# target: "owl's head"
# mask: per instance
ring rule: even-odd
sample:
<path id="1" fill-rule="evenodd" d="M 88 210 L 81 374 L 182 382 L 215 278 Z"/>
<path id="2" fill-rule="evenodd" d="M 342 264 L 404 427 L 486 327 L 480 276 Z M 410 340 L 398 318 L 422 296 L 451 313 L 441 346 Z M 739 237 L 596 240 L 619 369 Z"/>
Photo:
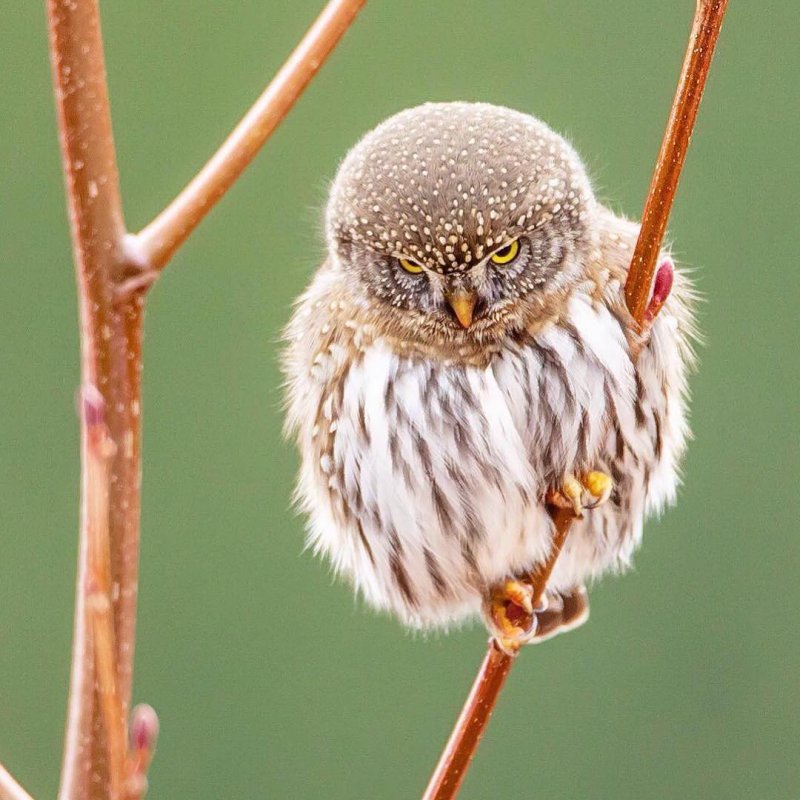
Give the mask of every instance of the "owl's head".
<path id="1" fill-rule="evenodd" d="M 577 280 L 593 243 L 594 197 L 583 167 L 572 146 L 537 119 L 506 108 L 477 103 L 433 103 L 402 111 L 367 134 L 346 157 L 332 186 L 327 211 L 327 242 L 334 266 L 345 271 L 359 300 L 377 307 L 394 320 L 451 340 L 486 339 L 529 321 L 531 314 L 542 313 L 544 299 L 564 290 Z"/>

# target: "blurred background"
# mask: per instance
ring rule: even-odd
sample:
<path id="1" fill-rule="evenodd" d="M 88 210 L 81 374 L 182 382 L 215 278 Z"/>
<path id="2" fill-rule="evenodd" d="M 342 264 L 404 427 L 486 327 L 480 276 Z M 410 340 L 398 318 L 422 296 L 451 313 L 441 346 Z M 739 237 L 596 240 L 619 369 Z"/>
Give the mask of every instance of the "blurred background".
<path id="1" fill-rule="evenodd" d="M 151 296 L 146 327 L 143 534 L 135 699 L 156 706 L 163 729 L 151 777 L 152 798 L 412 798 L 420 795 L 481 659 L 486 636 L 479 627 L 426 640 L 365 609 L 303 547 L 303 522 L 289 508 L 296 456 L 282 438 L 277 342 L 291 306 L 321 257 L 320 218 L 327 185 L 344 153 L 369 127 L 403 107 L 429 100 L 481 99 L 535 113 L 572 140 L 586 159 L 601 196 L 630 216 L 641 210 L 679 69 L 694 2 L 373 0 L 256 162 L 175 259 Z M 797 798 L 800 784 L 798 528 L 798 293 L 797 238 L 799 14 L 792 0 L 731 3 L 670 226 L 679 259 L 696 266 L 707 342 L 693 386 L 694 437 L 679 506 L 649 527 L 633 573 L 594 588 L 591 622 L 578 632 L 522 654 L 463 790 L 463 798 Z M 75 290 L 49 73 L 43 3 L 5 3 L 0 41 L 0 575 L 0 758 L 38 799 L 55 795 L 65 715 L 76 555 L 78 444 L 73 398 L 78 379 Z M 103 5 L 108 70 L 126 214 L 133 231 L 148 222 L 201 165 L 273 74 L 320 8 L 322 0 L 209 2 L 144 0 Z"/>

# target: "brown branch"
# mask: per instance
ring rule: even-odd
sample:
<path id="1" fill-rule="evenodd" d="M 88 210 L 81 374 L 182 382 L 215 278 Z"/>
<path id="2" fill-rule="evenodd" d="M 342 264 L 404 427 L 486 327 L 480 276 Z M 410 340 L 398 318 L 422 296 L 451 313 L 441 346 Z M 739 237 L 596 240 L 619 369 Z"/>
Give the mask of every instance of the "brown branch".
<path id="1" fill-rule="evenodd" d="M 105 424 L 105 407 L 103 399 L 95 386 L 84 386 L 81 393 L 81 409 L 87 434 L 86 451 L 87 483 L 97 489 L 91 493 L 91 506 L 88 510 L 89 581 L 87 587 L 87 610 L 90 620 L 99 705 L 106 737 L 111 800 L 121 800 L 126 777 L 126 729 L 125 716 L 118 691 L 115 658 L 116 649 L 112 611 L 111 556 L 108 525 L 110 464 L 116 450 Z"/>
<path id="2" fill-rule="evenodd" d="M 7 771 L 1 764 L 0 766 L 0 800 L 32 800 L 31 796 L 25 791 L 22 787 Z"/>
<path id="3" fill-rule="evenodd" d="M 626 302 L 633 317 L 640 326 L 645 322 L 645 314 L 657 258 L 665 233 L 670 212 L 692 133 L 728 0 L 697 0 L 697 6 L 675 97 L 671 109 L 665 133 L 657 159 L 642 217 L 642 222 L 625 287 Z"/>
<path id="4" fill-rule="evenodd" d="M 129 290 L 145 287 L 153 275 L 146 272 L 162 268 L 211 207 L 233 183 L 292 106 L 366 0 L 332 0 L 269 87 L 209 163 L 165 211 L 136 238 L 125 232 L 112 130 L 97 0 L 47 0 L 50 53 L 79 297 L 81 356 L 81 522 L 70 692 L 59 800 L 88 800 L 140 798 L 146 787 L 146 774 L 154 748 L 158 720 L 151 708 L 139 706 L 133 717 L 130 753 L 126 739 L 126 721 L 130 707 L 136 610 L 140 511 L 140 385 L 143 294 Z M 0 789 L 15 785 L 3 770 Z"/>
<path id="5" fill-rule="evenodd" d="M 671 265 L 657 276 L 652 297 L 648 305 L 657 257 L 662 244 L 672 204 L 728 0 L 698 0 L 689 42 L 664 138 L 657 160 L 625 288 L 626 302 L 638 327 L 647 326 L 660 310 L 672 284 Z M 514 659 L 501 651 L 492 639 L 487 654 L 424 795 L 422 800 L 451 800 L 456 796 L 488 722 Z M 573 516 L 563 508 L 552 512 L 556 531 L 549 556 L 530 579 L 534 588 L 534 607 L 538 602 L 571 527 Z"/>
<path id="6" fill-rule="evenodd" d="M 179 195 L 148 225 L 131 240 L 132 250 L 145 270 L 161 270 L 199 223 L 236 180 L 284 118 L 353 21 L 366 0 L 331 0 L 271 82 L 219 149 Z"/>
<path id="7" fill-rule="evenodd" d="M 81 385 L 96 387 L 103 399 L 109 454 L 106 472 L 100 480 L 92 461 L 89 415 L 82 413 L 82 519 L 69 711 L 60 798 L 72 800 L 119 796 L 119 738 L 130 703 L 139 537 L 139 430 L 141 347 L 141 296 L 119 294 L 119 289 L 147 270 L 160 270 L 219 198 L 224 194 L 273 132 L 356 15 L 365 0 L 332 0 L 266 91 L 211 160 L 172 204 L 136 237 L 125 238 L 109 109 L 97 0 L 48 0 L 50 46 L 79 291 L 81 318 Z M 726 2 L 701 2 L 680 88 L 653 181 L 626 296 L 636 320 L 642 322 L 657 255 Z M 452 797 L 458 788 L 510 666 L 510 657 L 489 655 L 473 698 L 483 709 L 469 735 L 451 738 L 462 757 L 457 780 L 448 780 L 446 765 L 440 785 L 451 788 L 430 797 Z M 27 795 L 0 769 L 0 787 L 16 800 Z M 153 746 L 143 744 L 138 753 L 134 745 L 133 763 L 148 764 Z M 541 593 L 558 552 L 555 548 L 535 588 Z M 111 614 L 99 614 L 93 607 L 98 596 L 111 601 Z M 94 582 L 107 566 L 107 578 L 99 595 Z M 92 524 L 107 514 L 107 526 Z M 98 702 L 96 678 L 103 700 Z"/>
<path id="8" fill-rule="evenodd" d="M 515 657 L 502 651 L 491 638 L 485 657 L 448 741 L 423 796 L 423 800 L 440 800 L 455 797 L 487 725 Z"/>
<path id="9" fill-rule="evenodd" d="M 112 642 L 112 672 L 123 719 L 130 705 L 138 565 L 140 464 L 139 443 L 141 308 L 138 298 L 119 305 L 115 300 L 114 288 L 127 268 L 123 247 L 124 227 L 111 123 L 97 0 L 47 0 L 52 68 L 79 294 L 81 354 L 81 386 L 97 388 L 104 406 L 104 425 L 113 454 L 108 461 L 108 481 L 98 481 L 93 467 L 91 415 L 81 413 L 82 463 L 80 551 L 69 706 L 60 797 L 64 800 L 110 797 L 120 788 L 113 784 L 109 763 L 118 759 L 102 715 L 96 683 L 108 684 L 95 670 L 92 630 L 100 632 L 87 589 L 92 581 L 92 520 L 98 513 L 107 515 L 110 609 L 105 637 Z"/>
<path id="10" fill-rule="evenodd" d="M 492 639 L 481 667 L 423 796 L 423 800 L 447 800 L 456 796 L 488 723 L 515 657 L 502 651 Z M 553 509 L 552 514 L 555 528 L 551 550 L 546 560 L 539 565 L 530 579 L 534 590 L 532 601 L 534 608 L 538 605 L 569 531 L 573 517 L 572 513 L 565 509 Z"/>

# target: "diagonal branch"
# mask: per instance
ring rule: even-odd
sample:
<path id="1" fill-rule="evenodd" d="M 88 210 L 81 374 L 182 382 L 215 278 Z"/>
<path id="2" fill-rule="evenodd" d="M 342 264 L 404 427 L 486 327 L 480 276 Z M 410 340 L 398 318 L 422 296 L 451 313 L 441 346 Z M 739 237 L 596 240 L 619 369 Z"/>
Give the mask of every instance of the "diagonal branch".
<path id="1" fill-rule="evenodd" d="M 503 652 L 492 638 L 483 662 L 458 719 L 421 800 L 445 800 L 456 796 L 485 730 L 515 657 Z M 555 531 L 551 550 L 546 561 L 540 565 L 530 579 L 534 590 L 532 601 L 534 608 L 539 604 L 557 559 L 566 540 L 573 518 L 572 513 L 565 509 L 553 509 L 552 513 Z"/>
<path id="2" fill-rule="evenodd" d="M 698 0 L 690 37 L 665 135 L 657 160 L 625 289 L 627 305 L 638 326 L 649 324 L 660 309 L 671 285 L 671 267 L 657 276 L 652 298 L 648 304 L 657 256 L 662 244 L 668 219 L 726 6 L 728 0 Z M 469 695 L 423 796 L 423 800 L 451 800 L 456 796 L 492 713 L 514 659 L 500 651 L 493 639 Z M 572 525 L 572 516 L 559 509 L 553 516 L 555 528 L 554 540 L 548 558 L 531 579 L 535 591 L 534 606 L 538 601 Z"/>
<path id="3" fill-rule="evenodd" d="M 625 288 L 626 303 L 633 317 L 640 326 L 645 322 L 645 314 L 657 258 L 664 237 L 669 216 L 686 155 L 728 0 L 697 0 L 697 6 L 678 85 L 642 215 L 642 221 Z"/>
<path id="4" fill-rule="evenodd" d="M 25 791 L 22 787 L 7 771 L 1 764 L 0 766 L 0 800 L 32 800 L 31 796 Z"/>
<path id="5" fill-rule="evenodd" d="M 275 77 L 218 150 L 187 186 L 155 219 L 132 239 L 131 248 L 145 270 L 161 270 L 204 217 L 237 179 L 284 118 L 353 21 L 366 0 L 331 0 Z"/>

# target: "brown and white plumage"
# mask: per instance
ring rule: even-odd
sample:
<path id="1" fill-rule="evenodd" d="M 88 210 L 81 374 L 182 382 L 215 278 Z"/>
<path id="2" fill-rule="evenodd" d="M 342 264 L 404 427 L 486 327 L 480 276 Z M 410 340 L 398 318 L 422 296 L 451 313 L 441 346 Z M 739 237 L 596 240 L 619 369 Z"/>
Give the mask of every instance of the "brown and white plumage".
<path id="1" fill-rule="evenodd" d="M 414 626 L 442 625 L 479 611 L 489 588 L 505 578 L 529 572 L 548 553 L 553 529 L 543 497 L 568 474 L 601 469 L 614 478 L 612 499 L 577 521 L 548 586 L 565 594 L 611 569 L 625 568 L 641 537 L 643 518 L 674 499 L 680 458 L 687 440 L 686 379 L 691 360 L 691 289 L 681 273 L 635 366 L 631 358 L 630 322 L 622 289 L 638 228 L 597 203 L 579 157 L 564 140 L 532 116 L 485 104 L 427 104 L 393 116 L 365 137 L 345 159 L 332 186 L 327 216 L 328 256 L 300 301 L 287 331 L 288 427 L 297 440 L 302 459 L 298 495 L 309 518 L 310 541 L 375 607 L 389 609 Z M 498 267 L 490 258 L 516 241 L 513 262 Z M 468 322 L 453 314 L 454 298 L 470 296 Z M 411 260 L 418 274 L 409 274 L 397 259 Z"/>

